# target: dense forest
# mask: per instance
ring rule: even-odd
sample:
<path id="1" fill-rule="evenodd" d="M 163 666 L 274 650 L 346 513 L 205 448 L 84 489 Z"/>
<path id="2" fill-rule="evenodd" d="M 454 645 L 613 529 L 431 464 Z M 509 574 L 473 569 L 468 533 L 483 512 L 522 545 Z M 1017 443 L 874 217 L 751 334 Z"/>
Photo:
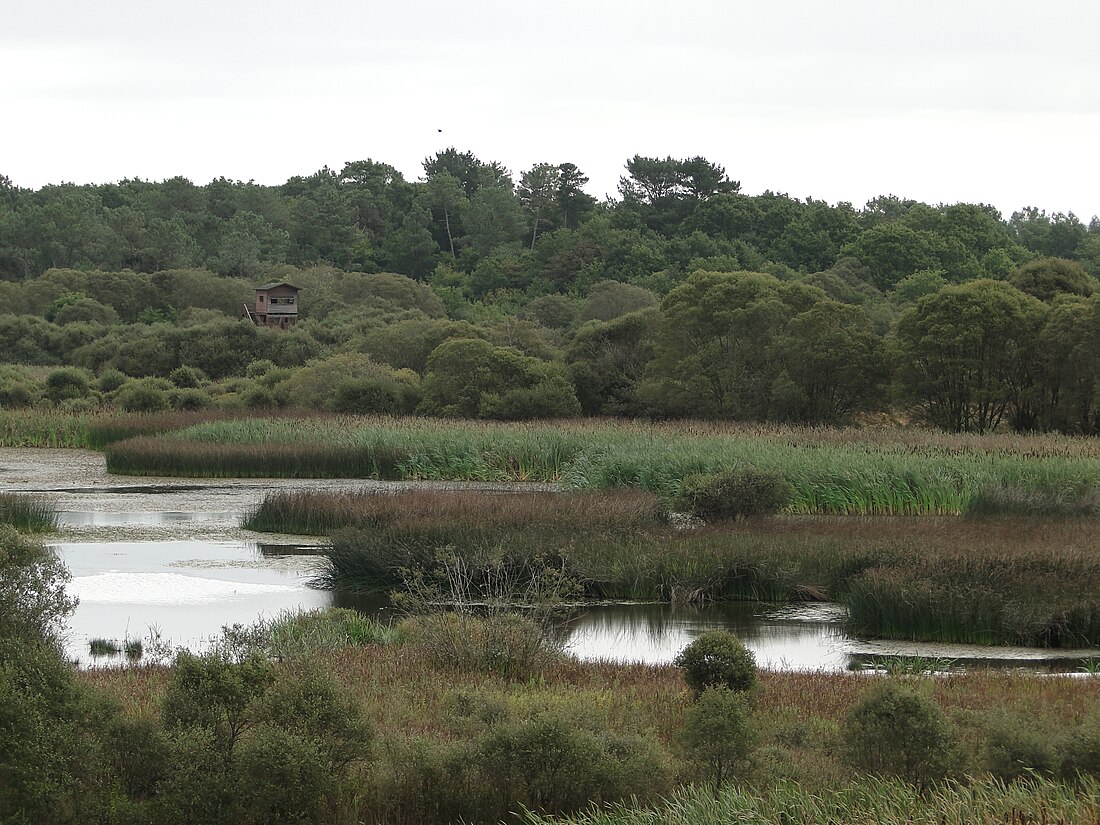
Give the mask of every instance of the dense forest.
<path id="1" fill-rule="evenodd" d="M 617 200 L 598 201 L 584 191 L 587 177 L 573 163 L 539 164 L 515 178 L 501 165 L 449 148 L 424 161 L 422 179 L 410 182 L 384 162 L 359 161 L 273 186 L 219 179 L 200 187 L 183 178 L 23 189 L 0 175 L 0 406 L 51 406 L 66 410 L 300 406 L 346 412 L 383 412 L 508 419 L 580 415 L 716 418 L 825 424 L 882 417 L 974 432 L 1002 428 L 1096 434 L 1100 425 L 1100 223 L 1025 207 L 1006 220 L 991 206 L 963 204 L 933 206 L 889 196 L 859 208 L 773 193 L 745 195 L 722 167 L 707 160 L 635 157 L 627 161 Z M 258 329 L 239 316 L 259 282 L 286 280 L 301 287 L 301 322 L 289 331 Z"/>

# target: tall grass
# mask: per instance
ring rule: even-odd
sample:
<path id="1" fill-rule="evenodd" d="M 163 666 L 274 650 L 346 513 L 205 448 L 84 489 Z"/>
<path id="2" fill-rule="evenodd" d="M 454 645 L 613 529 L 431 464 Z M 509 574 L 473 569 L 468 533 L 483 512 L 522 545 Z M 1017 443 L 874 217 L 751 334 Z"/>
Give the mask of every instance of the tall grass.
<path id="1" fill-rule="evenodd" d="M 838 430 L 771 427 L 724 427 L 697 424 L 659 425 L 575 421 L 531 424 L 495 424 L 408 419 L 304 419 L 211 421 L 168 435 L 115 443 L 107 446 L 107 465 L 110 472 L 159 475 L 393 478 L 439 480 L 559 482 L 571 489 L 639 488 L 671 494 L 685 475 L 714 472 L 746 465 L 781 472 L 796 490 L 789 512 L 876 515 L 963 514 L 978 505 L 985 512 L 1096 512 L 1096 491 L 1100 486 L 1100 446 L 1094 440 L 1057 437 L 969 437 L 900 430 Z"/>
<path id="2" fill-rule="evenodd" d="M 678 602 L 742 599 L 777 600 L 830 599 L 847 605 L 852 629 L 860 635 L 937 641 L 1070 647 L 1100 644 L 1100 524 L 1093 520 L 955 519 L 871 519 L 839 517 L 782 517 L 758 522 L 680 530 L 656 519 L 656 497 L 637 492 L 492 494 L 470 491 L 451 493 L 412 491 L 392 495 L 338 494 L 327 500 L 324 493 L 280 494 L 267 499 L 253 522 L 274 529 L 334 531 L 317 583 L 335 589 L 363 592 L 402 591 L 412 573 L 441 580 L 450 558 L 460 558 L 469 568 L 504 570 L 518 586 L 550 565 L 570 579 L 578 598 Z"/>
<path id="3" fill-rule="evenodd" d="M 726 786 L 717 793 L 703 788 L 683 788 L 661 805 L 645 808 L 620 804 L 568 817 L 551 817 L 528 812 L 524 820 L 529 825 L 718 825 L 722 823 L 850 823 L 873 822 L 882 825 L 1029 825 L 1040 823 L 1092 823 L 1100 821 L 1100 783 L 1088 777 L 1075 786 L 1037 777 L 1010 783 L 988 777 L 964 783 L 951 781 L 925 792 L 898 780 L 866 778 L 845 787 L 824 790 L 805 788 L 796 780 L 781 780 L 772 786 L 761 789 Z"/>
<path id="4" fill-rule="evenodd" d="M 53 502 L 38 496 L 14 493 L 0 493 L 0 524 L 8 524 L 23 532 L 48 532 L 56 529 L 58 522 L 58 512 Z"/>

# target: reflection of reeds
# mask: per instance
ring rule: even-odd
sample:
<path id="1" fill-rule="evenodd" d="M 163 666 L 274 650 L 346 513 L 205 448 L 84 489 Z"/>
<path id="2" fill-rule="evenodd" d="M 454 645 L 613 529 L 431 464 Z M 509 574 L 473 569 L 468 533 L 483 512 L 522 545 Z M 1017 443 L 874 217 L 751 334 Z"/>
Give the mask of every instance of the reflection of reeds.
<path id="1" fill-rule="evenodd" d="M 55 505 L 49 500 L 33 495 L 10 493 L 0 493 L 0 524 L 7 524 L 26 532 L 46 532 L 56 529 L 59 517 Z"/>
<path id="2" fill-rule="evenodd" d="M 727 427 L 705 424 L 643 425 L 586 421 L 518 424 L 496 424 L 408 419 L 345 419 L 317 417 L 303 420 L 291 419 L 212 421 L 169 435 L 115 443 L 107 447 L 108 469 L 114 472 L 167 475 L 386 478 L 488 481 L 558 481 L 575 488 L 637 487 L 666 493 L 674 490 L 682 476 L 748 465 L 781 472 L 796 489 L 789 511 L 796 513 L 879 514 L 959 514 L 979 505 L 986 512 L 1094 513 L 1096 489 L 1100 486 L 1100 449 L 1088 441 L 1060 437 L 954 436 L 908 431 L 821 430 L 777 427 Z"/>
<path id="3" fill-rule="evenodd" d="M 516 496 L 466 492 L 454 506 L 431 510 L 430 502 L 447 500 L 441 493 L 372 497 L 372 523 L 334 533 L 322 579 L 327 586 L 368 592 L 402 588 L 407 570 L 432 570 L 441 551 L 458 556 L 472 565 L 505 562 L 517 577 L 538 569 L 550 557 L 572 577 L 584 598 L 657 601 L 688 604 L 705 601 L 834 599 L 848 605 L 853 629 L 862 635 L 923 640 L 1063 646 L 1100 645 L 1100 560 L 1092 549 L 1100 544 L 1097 521 L 1086 519 L 1057 522 L 1015 519 L 858 519 L 838 517 L 786 517 L 749 524 L 680 531 L 644 517 L 645 507 L 618 496 L 535 494 Z M 585 502 L 583 506 L 554 508 L 554 500 Z"/>

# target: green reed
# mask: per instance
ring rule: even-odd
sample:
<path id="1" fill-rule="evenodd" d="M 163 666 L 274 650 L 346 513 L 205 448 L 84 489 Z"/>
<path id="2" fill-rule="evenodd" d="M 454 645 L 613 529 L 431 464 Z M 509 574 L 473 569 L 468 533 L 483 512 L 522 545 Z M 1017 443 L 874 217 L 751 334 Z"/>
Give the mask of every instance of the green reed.
<path id="1" fill-rule="evenodd" d="M 54 502 L 39 496 L 17 493 L 0 493 L 0 524 L 8 524 L 23 532 L 49 532 L 56 529 L 58 521 L 58 513 Z"/>
<path id="2" fill-rule="evenodd" d="M 862 442 L 856 434 L 862 431 L 791 428 L 719 428 L 712 426 L 574 422 L 498 424 L 411 419 L 318 417 L 309 419 L 255 419 L 206 422 L 171 434 L 110 444 L 106 449 L 108 470 L 116 473 L 220 477 L 233 476 L 388 478 L 435 480 L 558 482 L 570 489 L 638 488 L 670 494 L 685 475 L 718 471 L 746 465 L 781 472 L 796 489 L 788 511 L 799 514 L 900 515 L 959 514 L 967 512 L 1088 515 L 1096 512 L 1096 492 L 1100 487 L 1100 449 L 1089 439 L 944 436 L 901 430 L 869 431 Z"/>
<path id="3" fill-rule="evenodd" d="M 524 820 L 529 825 L 714 825 L 731 822 L 776 823 L 874 822 L 883 825 L 1031 825 L 1035 823 L 1084 823 L 1100 821 L 1100 782 L 1093 778 L 1082 778 L 1076 785 L 1035 777 L 1009 783 L 987 777 L 965 782 L 948 782 L 924 792 L 901 781 L 867 777 L 841 788 L 823 790 L 806 788 L 793 779 L 784 779 L 767 788 L 750 788 L 728 785 L 717 791 L 696 787 L 681 788 L 662 804 L 648 808 L 619 804 L 565 817 L 527 813 Z"/>

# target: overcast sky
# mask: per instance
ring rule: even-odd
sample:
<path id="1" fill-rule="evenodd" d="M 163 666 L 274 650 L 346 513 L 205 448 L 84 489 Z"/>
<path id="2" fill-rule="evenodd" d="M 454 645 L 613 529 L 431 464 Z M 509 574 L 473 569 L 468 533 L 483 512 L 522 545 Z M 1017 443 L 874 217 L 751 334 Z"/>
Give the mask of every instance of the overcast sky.
<path id="1" fill-rule="evenodd" d="M 424 157 L 451 145 L 520 172 L 539 162 L 574 162 L 591 178 L 590 193 L 614 195 L 626 159 L 633 155 L 703 156 L 724 166 L 749 194 L 770 190 L 862 205 L 873 196 L 890 193 L 931 202 L 987 202 L 1008 213 L 1027 204 L 1088 218 L 1100 212 L 1100 47 L 1100 3 L 1095 0 L 733 0 L 465 0 L 0 0 L 0 171 L 22 187 L 184 175 L 199 184 L 219 176 L 270 184 L 363 158 L 387 162 L 416 180 Z"/>

